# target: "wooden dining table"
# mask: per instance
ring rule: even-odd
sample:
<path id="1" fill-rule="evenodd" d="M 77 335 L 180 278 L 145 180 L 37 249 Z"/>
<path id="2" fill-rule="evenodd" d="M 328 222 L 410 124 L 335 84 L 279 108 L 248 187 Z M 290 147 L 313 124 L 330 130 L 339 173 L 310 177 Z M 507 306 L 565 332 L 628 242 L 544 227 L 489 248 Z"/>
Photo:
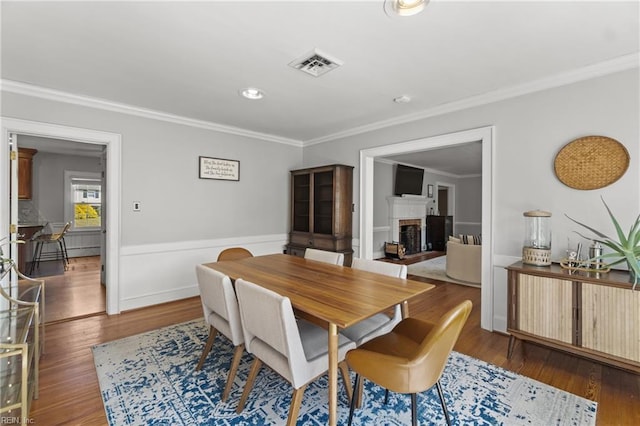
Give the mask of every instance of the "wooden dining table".
<path id="1" fill-rule="evenodd" d="M 435 288 L 432 284 L 387 276 L 381 274 L 329 264 L 284 254 L 272 254 L 238 260 L 214 262 L 205 265 L 227 275 L 233 280 L 240 278 L 254 283 L 289 298 L 294 309 L 316 320 L 326 324 L 328 331 L 329 424 L 335 426 L 337 421 L 338 334 L 339 330 L 353 325 L 369 317 L 388 310 L 397 304 L 401 304 L 403 317 L 408 317 L 408 300 Z"/>

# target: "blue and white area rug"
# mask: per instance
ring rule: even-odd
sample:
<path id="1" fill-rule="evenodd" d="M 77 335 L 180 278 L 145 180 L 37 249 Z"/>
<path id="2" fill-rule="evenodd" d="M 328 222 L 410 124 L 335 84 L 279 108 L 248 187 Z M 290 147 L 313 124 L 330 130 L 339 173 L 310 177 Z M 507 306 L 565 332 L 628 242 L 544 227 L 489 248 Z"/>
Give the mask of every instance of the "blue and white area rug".
<path id="1" fill-rule="evenodd" d="M 218 336 L 203 369 L 196 373 L 195 368 L 207 338 L 208 328 L 201 319 L 95 346 L 93 354 L 109 425 L 285 425 L 292 393 L 291 385 L 264 365 L 241 415 L 235 412 L 250 367 L 251 357 L 247 353 L 243 358 L 231 393 L 226 403 L 220 401 L 234 347 L 226 338 Z M 452 352 L 441 380 L 453 425 L 595 425 L 596 403 L 462 354 Z M 354 425 L 410 425 L 410 396 L 390 393 L 388 405 L 384 405 L 384 389 L 366 381 L 362 409 L 355 410 Z M 324 425 L 328 423 L 327 375 L 319 378 L 307 387 L 298 419 L 298 425 Z M 436 391 L 432 389 L 418 395 L 420 424 L 446 424 Z M 338 424 L 346 424 L 349 408 L 343 385 L 339 379 Z"/>

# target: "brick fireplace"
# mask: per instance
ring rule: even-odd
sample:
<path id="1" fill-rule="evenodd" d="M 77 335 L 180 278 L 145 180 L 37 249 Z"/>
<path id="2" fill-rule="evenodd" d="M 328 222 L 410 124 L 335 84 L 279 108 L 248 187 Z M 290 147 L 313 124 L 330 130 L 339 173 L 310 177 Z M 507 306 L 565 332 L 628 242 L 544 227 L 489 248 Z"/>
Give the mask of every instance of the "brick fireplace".
<path id="1" fill-rule="evenodd" d="M 421 235 L 421 231 L 422 223 L 421 219 L 403 219 L 399 221 L 399 232 L 398 241 L 403 244 L 405 250 L 405 254 L 412 254 L 422 252 Z"/>
<path id="2" fill-rule="evenodd" d="M 408 197 L 406 196 L 402 197 L 392 196 L 387 198 L 389 206 L 389 215 L 390 231 L 388 239 L 389 242 L 399 242 L 403 244 L 406 250 L 406 254 L 418 253 L 425 250 L 424 244 L 426 240 L 426 230 L 427 198 L 416 196 Z"/>

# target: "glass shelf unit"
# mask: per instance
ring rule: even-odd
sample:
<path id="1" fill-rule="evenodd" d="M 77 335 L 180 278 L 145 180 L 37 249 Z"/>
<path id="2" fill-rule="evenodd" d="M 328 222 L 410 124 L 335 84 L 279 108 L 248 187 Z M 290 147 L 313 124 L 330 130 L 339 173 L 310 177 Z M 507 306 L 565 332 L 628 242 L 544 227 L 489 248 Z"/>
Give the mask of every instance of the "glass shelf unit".
<path id="1" fill-rule="evenodd" d="M 0 393 L 2 397 L 0 401 L 0 423 L 14 422 L 27 423 L 30 401 L 38 398 L 39 364 L 40 356 L 43 350 L 44 332 L 44 280 L 38 280 L 30 278 L 17 271 L 16 267 L 11 263 L 11 268 L 3 271 L 0 279 L 4 279 L 12 268 L 16 272 L 18 279 L 15 284 L 3 283 L 0 287 L 0 295 L 6 302 L 7 308 L 0 311 Z"/>

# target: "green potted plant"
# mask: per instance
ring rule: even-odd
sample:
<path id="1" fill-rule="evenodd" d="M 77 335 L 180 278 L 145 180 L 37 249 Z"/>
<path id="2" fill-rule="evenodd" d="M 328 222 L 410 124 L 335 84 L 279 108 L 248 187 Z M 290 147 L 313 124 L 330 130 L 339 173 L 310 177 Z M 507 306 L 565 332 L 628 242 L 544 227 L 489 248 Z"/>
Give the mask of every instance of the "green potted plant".
<path id="1" fill-rule="evenodd" d="M 633 291 L 638 283 L 640 275 L 640 215 L 636 218 L 627 235 L 625 235 L 617 220 L 602 197 L 601 197 L 616 230 L 617 236 L 617 240 L 606 235 L 572 218 L 565 214 L 565 216 L 575 223 L 587 229 L 596 235 L 597 238 L 587 237 L 577 232 L 582 237 L 598 242 L 612 250 L 612 252 L 603 254 L 593 260 L 601 260 L 607 263 L 611 266 L 626 262 L 632 279 L 633 285 L 632 289 Z"/>

